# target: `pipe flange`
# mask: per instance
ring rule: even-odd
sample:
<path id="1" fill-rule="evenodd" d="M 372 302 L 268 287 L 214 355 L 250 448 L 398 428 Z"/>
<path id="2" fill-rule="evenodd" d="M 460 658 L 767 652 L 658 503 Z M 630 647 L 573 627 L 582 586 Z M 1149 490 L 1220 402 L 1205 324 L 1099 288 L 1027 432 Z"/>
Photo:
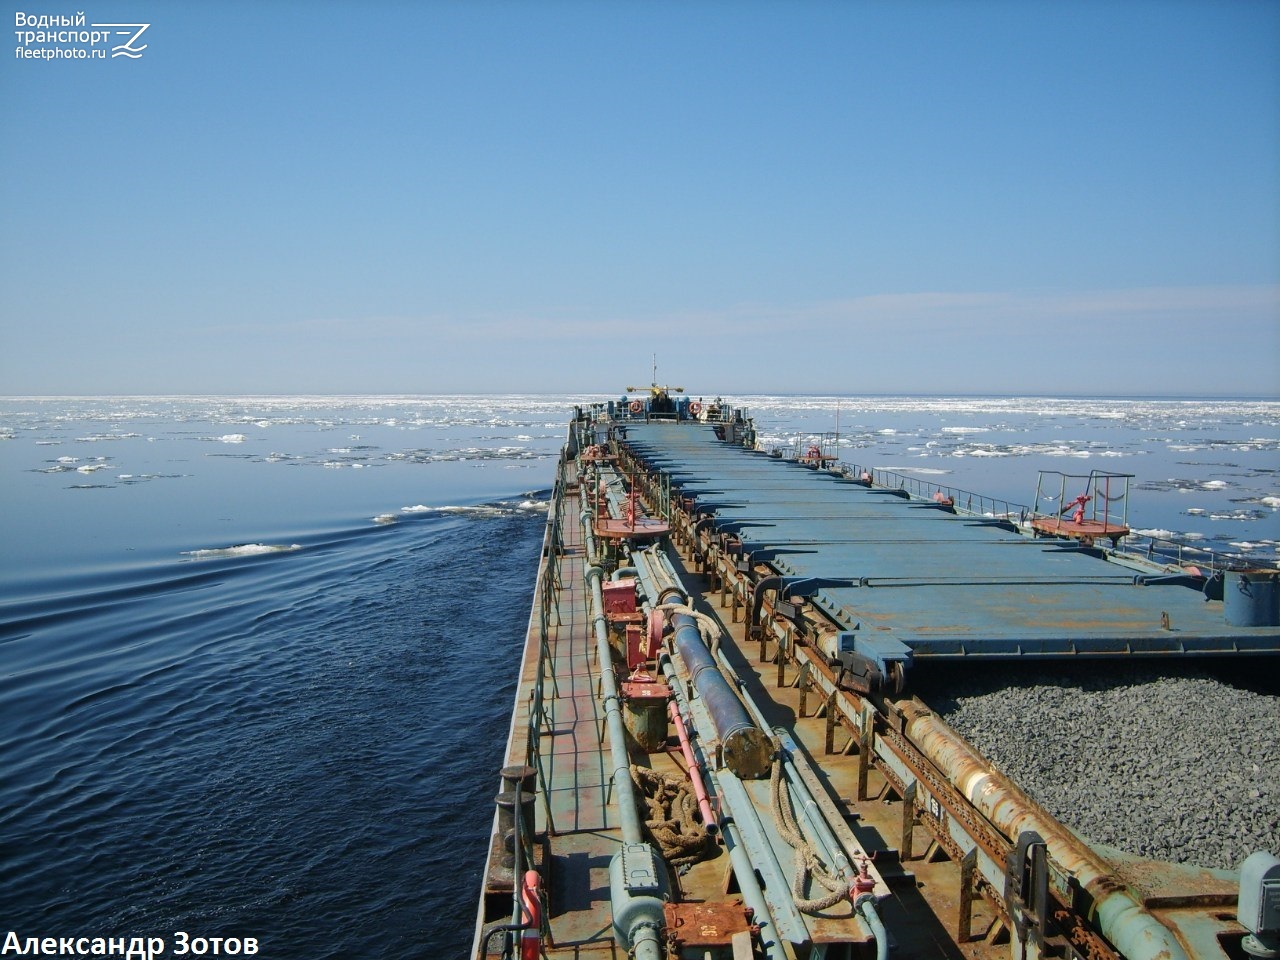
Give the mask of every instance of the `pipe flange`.
<path id="1" fill-rule="evenodd" d="M 1242 942 L 1241 947 L 1249 956 L 1263 960 L 1270 960 L 1280 957 L 1280 937 L 1268 936 L 1259 933 L 1246 936 Z"/>
<path id="2" fill-rule="evenodd" d="M 663 925 L 655 921 L 649 920 L 639 920 L 628 931 L 628 936 L 632 944 L 626 955 L 634 960 L 642 933 L 646 930 L 651 932 L 651 942 L 661 944 L 662 938 Z"/>

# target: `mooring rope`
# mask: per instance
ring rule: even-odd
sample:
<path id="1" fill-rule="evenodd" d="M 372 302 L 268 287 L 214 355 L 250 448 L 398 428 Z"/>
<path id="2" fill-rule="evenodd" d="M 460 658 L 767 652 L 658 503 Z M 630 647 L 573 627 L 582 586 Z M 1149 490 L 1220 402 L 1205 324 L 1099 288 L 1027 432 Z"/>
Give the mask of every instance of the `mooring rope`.
<path id="1" fill-rule="evenodd" d="M 630 771 L 647 808 L 645 825 L 657 843 L 664 858 L 674 867 L 686 866 L 706 858 L 716 849 L 706 828 L 697 818 L 698 804 L 688 779 L 632 765 Z"/>
<path id="2" fill-rule="evenodd" d="M 694 609 L 689 605 L 672 602 L 660 605 L 656 608 L 669 618 L 676 614 L 682 614 L 693 618 L 696 624 L 701 638 L 714 657 L 717 653 L 721 638 L 721 632 L 719 624 L 711 617 Z"/>
<path id="3" fill-rule="evenodd" d="M 775 753 L 771 778 L 771 800 L 780 836 L 795 850 L 795 870 L 792 888 L 797 909 L 805 913 L 819 913 L 848 898 L 849 886 L 826 868 L 804 836 L 797 823 L 789 791 L 786 787 L 783 771 L 782 746 L 775 737 L 774 743 Z M 829 892 L 827 896 L 806 900 L 805 891 L 807 876 L 812 876 L 815 881 Z"/>

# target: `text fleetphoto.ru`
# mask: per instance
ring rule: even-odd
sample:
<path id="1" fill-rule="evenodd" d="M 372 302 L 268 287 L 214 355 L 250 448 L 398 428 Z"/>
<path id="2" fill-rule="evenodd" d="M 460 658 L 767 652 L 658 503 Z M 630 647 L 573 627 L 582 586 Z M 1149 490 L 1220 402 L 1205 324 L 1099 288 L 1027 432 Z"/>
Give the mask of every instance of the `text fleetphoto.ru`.
<path id="1" fill-rule="evenodd" d="M 15 58 L 26 60 L 114 60 L 118 58 L 136 60 L 141 58 L 148 45 L 142 38 L 151 23 L 88 22 L 84 11 L 69 14 L 41 14 L 15 13 Z"/>

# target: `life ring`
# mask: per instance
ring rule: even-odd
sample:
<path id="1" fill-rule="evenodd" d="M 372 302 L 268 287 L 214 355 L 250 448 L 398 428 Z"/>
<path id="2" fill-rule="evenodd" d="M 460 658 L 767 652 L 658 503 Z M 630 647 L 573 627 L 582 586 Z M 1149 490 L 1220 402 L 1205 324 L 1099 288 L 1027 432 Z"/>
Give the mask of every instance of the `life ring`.
<path id="1" fill-rule="evenodd" d="M 540 876 L 536 871 L 530 870 L 525 873 L 521 893 L 521 903 L 525 928 L 521 933 L 520 955 L 522 960 L 539 960 L 541 953 L 541 902 L 539 892 Z"/>
<path id="2" fill-rule="evenodd" d="M 689 406 L 689 410 L 692 415 L 696 416 L 700 414 L 702 410 L 702 405 L 696 401 L 692 401 Z"/>
<path id="3" fill-rule="evenodd" d="M 632 400 L 629 406 L 630 412 L 634 414 L 638 414 L 642 411 L 643 407 L 639 400 Z"/>
<path id="4" fill-rule="evenodd" d="M 807 451 L 807 459 L 821 459 L 821 449 L 815 445 L 811 445 Z"/>

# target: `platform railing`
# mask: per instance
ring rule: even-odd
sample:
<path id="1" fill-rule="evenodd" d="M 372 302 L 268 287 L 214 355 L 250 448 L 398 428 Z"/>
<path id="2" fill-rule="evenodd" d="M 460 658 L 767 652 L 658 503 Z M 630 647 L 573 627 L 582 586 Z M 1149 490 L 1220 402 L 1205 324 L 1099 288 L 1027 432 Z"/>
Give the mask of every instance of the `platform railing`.
<path id="1" fill-rule="evenodd" d="M 965 514 L 1007 521 L 1022 526 L 1034 512 L 1026 505 L 883 469 L 864 467 L 850 463 L 841 463 L 836 468 L 844 475 L 871 482 L 873 486 L 901 490 L 913 499 L 937 501 L 939 497 L 950 501 L 957 511 Z M 1260 562 L 1242 554 L 1232 553 L 1151 535 L 1131 532 L 1108 552 L 1162 566 L 1174 566 L 1184 569 L 1195 568 L 1207 576 L 1230 571 L 1256 568 Z"/>
<path id="2" fill-rule="evenodd" d="M 562 452 L 548 509 L 548 519 L 542 543 L 542 560 L 536 589 L 537 597 L 539 647 L 535 678 L 530 695 L 525 746 L 525 765 L 536 769 L 548 830 L 555 832 L 544 759 L 539 748 L 543 733 L 551 729 L 552 721 L 547 702 L 547 687 L 550 683 L 552 698 L 560 696 L 553 666 L 551 646 L 552 629 L 560 623 L 559 596 L 561 587 L 560 560 L 563 553 L 562 524 L 567 464 L 570 458 L 571 443 Z"/>
<path id="3" fill-rule="evenodd" d="M 977 493 L 953 486 L 906 475 L 893 471 L 877 468 L 865 467 L 850 463 L 840 465 L 841 472 L 855 479 L 866 481 L 877 487 L 900 490 L 912 498 L 937 502 L 947 501 L 959 512 L 970 515 L 1022 523 L 1030 513 L 1030 508 L 1026 505 Z"/>
<path id="4" fill-rule="evenodd" d="M 1242 554 L 1225 552 L 1152 535 L 1131 532 L 1112 552 L 1121 556 L 1136 558 L 1155 565 L 1174 567 L 1189 571 L 1196 570 L 1207 577 L 1232 571 L 1256 569 L 1263 562 Z"/>
<path id="5" fill-rule="evenodd" d="M 1051 523 L 1066 524 L 1068 514 L 1075 508 L 1071 521 L 1128 531 L 1127 515 L 1129 482 L 1135 475 L 1094 470 L 1086 474 L 1069 474 L 1059 471 L 1041 470 L 1038 477 L 1033 510 L 1037 518 L 1049 518 Z M 1077 490 L 1082 491 L 1074 501 L 1068 498 Z"/>

